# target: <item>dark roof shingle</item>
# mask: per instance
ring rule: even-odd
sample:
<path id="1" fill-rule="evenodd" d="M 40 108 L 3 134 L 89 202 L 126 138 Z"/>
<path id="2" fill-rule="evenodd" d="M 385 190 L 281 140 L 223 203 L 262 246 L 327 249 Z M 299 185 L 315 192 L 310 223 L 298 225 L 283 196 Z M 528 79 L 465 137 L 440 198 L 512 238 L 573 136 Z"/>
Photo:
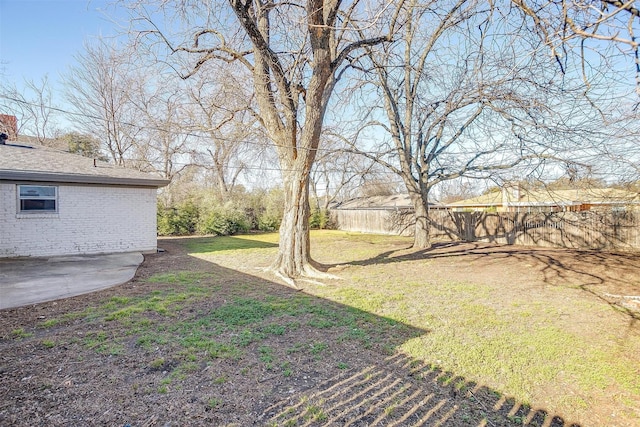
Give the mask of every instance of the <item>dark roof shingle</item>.
<path id="1" fill-rule="evenodd" d="M 113 165 L 105 162 L 39 145 L 32 144 L 28 145 L 15 142 L 0 146 L 0 180 L 71 183 L 156 187 L 161 187 L 167 185 L 169 181 L 156 175 Z"/>

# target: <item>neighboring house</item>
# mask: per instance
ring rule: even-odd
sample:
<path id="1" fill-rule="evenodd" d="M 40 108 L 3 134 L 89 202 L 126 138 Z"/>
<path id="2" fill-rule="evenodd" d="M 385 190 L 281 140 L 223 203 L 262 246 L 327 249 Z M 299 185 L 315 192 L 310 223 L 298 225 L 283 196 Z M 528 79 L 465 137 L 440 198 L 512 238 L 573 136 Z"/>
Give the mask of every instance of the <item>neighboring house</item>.
<path id="1" fill-rule="evenodd" d="M 540 190 L 530 191 L 521 189 L 517 187 L 507 187 L 497 191 L 473 198 L 448 204 L 448 208 L 455 212 L 474 211 L 503 212 L 522 212 L 526 213 L 541 212 L 551 212 L 582 211 L 597 209 L 613 209 L 623 210 L 630 206 L 637 206 L 640 201 L 637 193 L 619 189 L 607 188 L 592 188 L 561 190 Z"/>
<path id="2" fill-rule="evenodd" d="M 137 251 L 154 252 L 157 248 L 156 213 L 156 194 L 158 188 L 167 185 L 169 181 L 153 175 L 112 165 L 107 163 L 42 146 L 13 142 L 0 145 L 0 257 L 47 256 L 108 253 Z"/>

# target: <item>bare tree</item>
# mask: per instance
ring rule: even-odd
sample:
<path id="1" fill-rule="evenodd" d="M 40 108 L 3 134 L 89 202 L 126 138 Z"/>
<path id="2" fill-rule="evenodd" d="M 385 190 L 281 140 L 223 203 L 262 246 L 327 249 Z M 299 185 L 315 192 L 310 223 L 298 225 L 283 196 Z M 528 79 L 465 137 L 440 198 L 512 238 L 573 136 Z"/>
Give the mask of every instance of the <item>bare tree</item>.
<path id="1" fill-rule="evenodd" d="M 311 173 L 311 193 L 315 204 L 314 209 L 324 212 L 328 211 L 330 204 L 339 199 L 348 199 L 358 196 L 362 188 L 368 181 L 378 177 L 381 168 L 374 162 L 349 150 L 349 145 L 344 142 L 346 138 L 338 133 L 338 129 L 329 129 L 323 136 L 322 149 L 318 151 Z"/>
<path id="2" fill-rule="evenodd" d="M 458 179 L 445 181 L 439 186 L 439 193 L 438 198 L 439 202 L 447 204 L 471 198 L 477 196 L 479 192 L 479 190 L 473 181 L 462 178 Z"/>
<path id="3" fill-rule="evenodd" d="M 586 98 L 581 98 L 584 93 L 582 82 L 556 78 L 558 73 L 543 53 L 544 47 L 540 41 L 530 36 L 526 20 L 516 13 L 508 13 L 498 7 L 505 4 L 458 0 L 449 2 L 406 2 L 401 15 L 404 20 L 403 32 L 394 44 L 368 50 L 369 65 L 363 65 L 375 75 L 376 94 L 380 97 L 383 112 L 377 116 L 377 123 L 391 138 L 391 146 L 381 146 L 379 152 L 362 152 L 367 156 L 383 164 L 401 177 L 413 203 L 415 214 L 414 247 L 430 247 L 429 203 L 432 189 L 443 182 L 465 176 L 485 180 L 517 166 L 519 174 L 525 174 L 551 159 L 566 159 L 563 154 L 595 137 L 600 138 L 594 125 L 599 116 Z"/>
<path id="4" fill-rule="evenodd" d="M 211 179 L 221 201 L 226 201 L 231 195 L 242 173 L 248 171 L 248 166 L 257 163 L 253 160 L 261 157 L 265 149 L 263 133 L 256 125 L 258 121 L 253 105 L 252 92 L 245 82 L 252 77 L 242 68 L 221 67 L 217 64 L 207 64 L 211 69 L 192 78 L 193 84 L 187 89 L 189 97 L 190 131 L 200 136 L 197 146 L 198 154 L 198 164 L 210 172 Z"/>
<path id="5" fill-rule="evenodd" d="M 603 130 L 603 137 L 591 144 L 590 150 L 574 153 L 573 157 L 579 156 L 581 173 L 607 184 L 628 185 L 640 179 L 640 153 L 637 148 L 640 135 L 640 57 L 639 49 L 640 19 L 640 3 L 636 1 L 620 1 L 612 0 L 590 1 L 566 0 L 542 5 L 536 1 L 513 0 L 518 9 L 529 21 L 529 27 L 538 35 L 554 58 L 557 67 L 563 75 L 579 74 L 583 80 L 585 96 L 600 115 L 598 122 Z M 568 179 L 574 179 L 575 172 L 567 171 Z M 609 98 L 609 104 L 602 105 L 602 98 Z"/>
<path id="6" fill-rule="evenodd" d="M 624 61 L 632 65 L 632 69 L 635 74 L 636 92 L 640 97 L 640 60 L 638 36 L 640 32 L 640 6 L 637 1 L 602 0 L 598 1 L 564 0 L 555 2 L 516 0 L 511 0 L 517 9 L 530 19 L 530 27 L 540 38 L 551 53 L 563 73 L 567 72 L 575 56 L 579 56 L 579 63 L 584 81 L 587 86 L 591 86 L 589 68 L 595 56 L 608 62 L 613 57 L 623 56 Z"/>
<path id="7" fill-rule="evenodd" d="M 85 53 L 79 56 L 80 65 L 72 70 L 67 79 L 68 97 L 76 107 L 82 128 L 104 142 L 105 149 L 115 163 L 157 173 L 173 181 L 188 167 L 197 166 L 213 172 L 214 180 L 224 199 L 245 167 L 242 162 L 233 163 L 241 157 L 241 143 L 252 134 L 251 122 L 255 122 L 248 112 L 246 90 L 240 83 L 230 84 L 231 76 L 214 70 L 211 79 L 185 82 L 164 62 L 158 61 L 145 50 L 138 50 L 131 46 L 114 46 L 100 41 L 97 45 L 89 45 Z M 165 202 L 170 204 L 176 193 L 170 188 L 165 191 Z M 176 180 L 177 185 L 183 185 L 183 180 Z"/>
<path id="8" fill-rule="evenodd" d="M 129 94 L 135 80 L 135 68 L 131 61 L 132 52 L 122 51 L 100 39 L 95 45 L 87 44 L 84 53 L 78 54 L 76 58 L 78 65 L 72 67 L 65 77 L 66 97 L 70 104 L 74 107 L 75 117 L 82 131 L 89 134 L 103 142 L 105 150 L 115 164 L 125 165 L 141 129 L 136 124 L 136 107 L 129 102 Z"/>
<path id="9" fill-rule="evenodd" d="M 179 44 L 171 42 L 165 34 L 160 35 L 175 54 L 186 54 L 195 56 L 192 69 L 186 76 L 194 75 L 209 59 L 242 63 L 251 73 L 261 122 L 268 132 L 278 154 L 284 185 L 285 201 L 278 255 L 272 267 L 273 271 L 295 286 L 293 279 L 303 276 L 317 277 L 320 272 L 313 266 L 309 249 L 309 175 L 317 153 L 325 114 L 333 90 L 353 55 L 364 47 L 382 43 L 390 39 L 390 28 L 383 28 L 384 21 L 379 16 L 390 8 L 386 2 L 377 3 L 356 1 L 346 5 L 339 1 L 325 1 L 319 0 L 280 2 L 252 0 L 230 0 L 226 9 L 219 5 L 215 9 L 193 10 L 190 3 L 184 3 L 178 12 L 183 12 L 189 27 L 194 29 L 190 43 Z M 193 22 L 196 16 L 210 18 L 207 22 Z M 159 34 L 157 26 L 152 28 L 152 33 Z"/>
<path id="10" fill-rule="evenodd" d="M 38 82 L 31 80 L 25 81 L 23 90 L 19 90 L 15 87 L 4 83 L 0 85 L 0 108 L 3 114 L 14 115 L 17 119 L 18 135 L 32 139 L 39 144 L 50 145 L 59 132 L 55 118 L 56 114 L 53 108 L 53 92 L 50 86 L 47 75 Z"/>
<path id="11" fill-rule="evenodd" d="M 172 180 L 194 161 L 194 138 L 188 134 L 188 113 L 185 105 L 188 101 L 179 80 L 175 79 L 174 74 L 164 75 L 155 67 L 148 67 L 136 78 L 132 80 L 125 101 L 133 106 L 136 113 L 136 139 L 133 143 L 129 153 L 128 160 L 129 165 L 144 171 L 153 171 L 168 179 Z M 157 79 L 158 74 L 163 77 Z M 145 77 L 149 75 L 154 78 Z"/>

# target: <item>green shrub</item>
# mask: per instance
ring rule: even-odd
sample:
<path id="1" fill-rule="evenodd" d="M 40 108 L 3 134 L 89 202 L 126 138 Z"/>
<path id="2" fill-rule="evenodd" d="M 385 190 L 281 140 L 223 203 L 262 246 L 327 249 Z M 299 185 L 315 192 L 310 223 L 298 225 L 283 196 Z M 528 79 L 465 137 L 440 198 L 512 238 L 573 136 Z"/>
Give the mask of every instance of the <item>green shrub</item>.
<path id="1" fill-rule="evenodd" d="M 284 201 L 284 193 L 282 189 L 273 189 L 263 195 L 263 206 L 257 218 L 257 226 L 260 231 L 275 231 L 279 229 L 282 220 Z"/>
<path id="2" fill-rule="evenodd" d="M 328 229 L 332 228 L 332 225 L 329 212 L 328 210 L 320 209 L 316 209 L 312 211 L 310 218 L 310 228 L 315 229 Z"/>
<path id="3" fill-rule="evenodd" d="M 269 232 L 278 230 L 280 225 L 281 219 L 276 216 L 270 216 L 265 214 L 261 214 L 258 219 L 258 230 L 263 231 Z"/>
<path id="4" fill-rule="evenodd" d="M 216 206 L 207 210 L 201 215 L 196 227 L 197 234 L 232 235 L 240 232 L 247 232 L 250 228 L 250 223 L 246 215 L 242 210 L 228 206 Z"/>
<path id="5" fill-rule="evenodd" d="M 322 227 L 324 216 L 322 210 L 318 209 L 314 209 L 312 212 L 309 220 L 309 224 L 310 228 L 315 229 L 320 229 L 324 227 Z"/>
<path id="6" fill-rule="evenodd" d="M 214 192 L 204 190 L 192 195 L 193 199 L 167 208 L 162 202 L 158 204 L 157 219 L 158 234 L 162 236 L 200 234 L 230 235 L 251 230 L 270 231 L 276 231 L 280 226 L 284 201 L 284 194 L 281 189 L 261 190 L 254 190 L 248 193 L 239 187 L 224 200 Z"/>
<path id="7" fill-rule="evenodd" d="M 199 209 L 193 202 L 188 201 L 173 208 L 165 208 L 158 205 L 157 218 L 157 227 L 159 235 L 186 235 L 193 234 L 196 230 L 196 226 L 199 216 Z"/>

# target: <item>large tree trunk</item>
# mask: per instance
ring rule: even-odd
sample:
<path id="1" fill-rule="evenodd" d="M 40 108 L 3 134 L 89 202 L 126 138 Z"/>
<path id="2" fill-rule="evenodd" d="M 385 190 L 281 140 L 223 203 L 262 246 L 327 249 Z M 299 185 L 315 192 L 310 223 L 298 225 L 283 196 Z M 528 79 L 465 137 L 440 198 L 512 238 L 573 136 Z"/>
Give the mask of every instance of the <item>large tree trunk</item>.
<path id="1" fill-rule="evenodd" d="M 428 211 L 428 208 L 425 207 L 423 203 L 419 203 L 415 210 L 415 222 L 414 239 L 413 248 L 427 248 L 431 247 L 430 232 L 430 223 Z"/>
<path id="2" fill-rule="evenodd" d="M 428 203 L 421 194 L 417 193 L 411 194 L 411 198 L 414 209 L 415 215 L 414 239 L 413 248 L 427 248 L 431 247 L 430 232 L 430 224 Z"/>
<path id="3" fill-rule="evenodd" d="M 279 7 L 270 2 L 231 0 L 231 5 L 253 46 L 254 63 L 249 67 L 253 70 L 256 99 L 260 112 L 260 119 L 275 143 L 283 176 L 285 196 L 284 214 L 280 229 L 280 239 L 278 256 L 271 268 L 290 284 L 295 285 L 295 279 L 302 277 L 328 277 L 314 268 L 310 255 L 309 228 L 309 174 L 316 156 L 328 101 L 338 79 L 334 74 L 342 62 L 348 59 L 350 52 L 364 46 L 371 46 L 390 40 L 387 36 L 348 42 L 343 37 L 342 30 L 335 26 L 336 22 L 348 22 L 351 12 L 340 12 L 341 1 L 310 0 L 303 2 L 306 12 L 307 29 L 295 63 L 308 64 L 302 73 L 290 69 L 288 56 L 291 54 L 282 52 L 273 46 L 295 46 L 297 38 L 288 39 L 277 32 L 274 38 L 271 34 L 275 22 L 281 22 Z M 245 53 L 225 53 L 248 64 Z M 272 22 L 269 15 L 273 12 L 277 18 Z"/>
<path id="4" fill-rule="evenodd" d="M 334 277 L 318 270 L 310 255 L 310 239 L 309 228 L 310 206 L 310 171 L 316 155 L 316 149 L 318 145 L 321 126 L 321 117 L 317 113 L 308 115 L 306 125 L 315 131 L 301 133 L 298 147 L 305 147 L 298 151 L 296 158 L 291 161 L 284 156 L 280 159 L 283 178 L 284 198 L 283 218 L 280 227 L 280 237 L 278 254 L 270 269 L 293 287 L 297 288 L 295 280 L 301 278 L 332 278 Z"/>
<path id="5" fill-rule="evenodd" d="M 307 274 L 314 268 L 311 266 L 310 253 L 309 219 L 310 212 L 309 199 L 309 175 L 288 170 L 284 175 L 284 189 L 285 203 L 282 221 L 280 227 L 280 238 L 278 255 L 271 268 L 284 278 L 295 279 Z"/>

